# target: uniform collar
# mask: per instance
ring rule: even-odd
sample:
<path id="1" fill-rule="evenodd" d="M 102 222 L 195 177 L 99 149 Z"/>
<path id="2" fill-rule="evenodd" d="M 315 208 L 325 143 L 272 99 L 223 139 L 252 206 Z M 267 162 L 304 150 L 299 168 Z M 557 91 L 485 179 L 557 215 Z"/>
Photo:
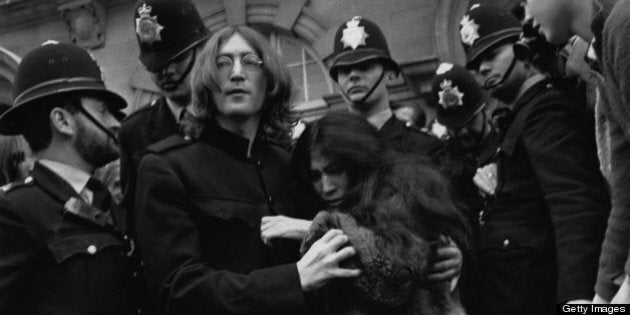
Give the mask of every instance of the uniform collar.
<path id="1" fill-rule="evenodd" d="M 220 126 L 215 120 L 212 119 L 207 122 L 200 138 L 204 141 L 238 158 L 244 159 L 248 158 L 247 154 L 249 145 L 249 139 L 225 129 Z M 252 150 L 252 156 L 263 137 L 263 135 L 259 132 L 254 141 L 255 141 Z"/>
<path id="2" fill-rule="evenodd" d="M 368 117 L 367 116 L 367 121 L 378 130 L 382 129 L 385 124 L 393 117 L 393 113 L 391 109 L 392 108 L 388 108 L 380 112 L 378 112 Z"/>
<path id="3" fill-rule="evenodd" d="M 173 116 L 173 118 L 176 123 L 180 123 L 182 119 L 183 112 L 186 108 L 181 106 L 176 105 L 165 98 L 164 102 L 167 106 Z"/>
<path id="4" fill-rule="evenodd" d="M 156 100 L 154 105 L 157 109 L 151 111 L 149 118 L 148 117 L 151 132 L 150 136 L 151 142 L 156 142 L 174 134 L 180 134 L 178 125 L 173 113 L 169 107 L 165 98 L 162 97 Z"/>
<path id="5" fill-rule="evenodd" d="M 67 182 L 78 195 L 82 191 L 90 178 L 90 174 L 72 166 L 60 162 L 44 159 L 40 159 L 39 163 L 52 171 L 57 175 Z"/>

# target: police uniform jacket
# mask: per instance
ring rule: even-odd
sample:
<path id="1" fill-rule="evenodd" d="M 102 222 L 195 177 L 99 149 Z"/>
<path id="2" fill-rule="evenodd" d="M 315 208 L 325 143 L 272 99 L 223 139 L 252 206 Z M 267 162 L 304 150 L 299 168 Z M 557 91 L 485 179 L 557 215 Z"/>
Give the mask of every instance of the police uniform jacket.
<path id="1" fill-rule="evenodd" d="M 555 314 L 555 303 L 576 299 L 592 299 L 599 254 L 610 206 L 606 184 L 599 170 L 594 141 L 593 120 L 582 103 L 554 85 L 551 81 L 543 80 L 528 89 L 514 104 L 511 120 L 497 154 L 498 178 L 495 199 L 490 201 L 482 216 L 477 248 L 480 267 L 481 305 L 486 308 L 483 314 Z"/>
<path id="2" fill-rule="evenodd" d="M 437 163 L 439 158 L 443 152 L 443 145 L 438 139 L 419 129 L 413 126 L 407 126 L 406 123 L 392 115 L 378 131 L 378 135 L 386 145 L 398 151 L 405 153 L 412 153 L 429 158 L 432 162 Z"/>
<path id="3" fill-rule="evenodd" d="M 179 134 L 179 127 L 164 97 L 162 97 L 151 104 L 141 108 L 129 116 L 122 122 L 119 134 L 121 182 L 121 187 L 124 195 L 123 204 L 127 209 L 132 210 L 137 167 L 142 157 L 146 152 L 146 147 L 153 143 L 160 141 L 172 135 Z"/>
<path id="4" fill-rule="evenodd" d="M 133 260 L 127 256 L 131 249 L 120 229 L 103 219 L 102 211 L 87 211 L 80 215 L 68 210 L 66 203 L 70 198 L 81 198 L 69 184 L 55 173 L 37 162 L 25 183 L 12 186 L 0 200 L 0 314 L 44 314 L 48 315 L 97 314 L 135 314 L 133 292 Z M 110 213 L 116 214 L 113 208 Z"/>
<path id="5" fill-rule="evenodd" d="M 305 303 L 296 264 L 286 262 L 296 257 L 284 251 L 281 242 L 272 247 L 266 246 L 260 239 L 261 216 L 281 214 L 291 216 L 287 184 L 288 154 L 283 148 L 268 141 L 260 134 L 254 142 L 250 157 L 247 153 L 249 140 L 219 127 L 216 123 L 208 122 L 198 141 L 188 141 L 175 135 L 149 147 L 150 153 L 144 156 L 139 166 L 136 194 L 136 228 L 140 251 L 150 285 L 159 291 L 159 306 L 161 311 L 168 314 L 283 314 Z"/>

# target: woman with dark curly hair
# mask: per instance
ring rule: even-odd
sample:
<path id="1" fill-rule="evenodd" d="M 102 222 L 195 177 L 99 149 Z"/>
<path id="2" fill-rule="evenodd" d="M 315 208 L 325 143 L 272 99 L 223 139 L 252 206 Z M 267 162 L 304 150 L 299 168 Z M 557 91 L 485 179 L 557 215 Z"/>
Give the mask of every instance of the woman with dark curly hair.
<path id="1" fill-rule="evenodd" d="M 262 235 L 268 241 L 276 237 L 305 236 L 302 250 L 307 250 L 316 239 L 330 229 L 340 229 L 350 238 L 350 243 L 357 251 L 357 257 L 344 262 L 348 266 L 363 269 L 362 276 L 353 280 L 335 280 L 322 290 L 324 314 L 456 314 L 464 312 L 452 296 L 449 282 L 430 281 L 431 265 L 435 260 L 438 248 L 448 245 L 450 237 L 461 248 L 468 248 L 468 229 L 463 216 L 453 204 L 446 179 L 436 170 L 420 158 L 385 150 L 374 128 L 361 117 L 351 113 L 332 113 L 315 122 L 298 141 L 294 154 L 295 184 L 302 184 L 299 190 L 304 193 L 316 193 L 319 202 L 309 202 L 311 209 L 329 208 L 317 215 L 313 222 L 295 219 L 263 218 Z M 293 226 L 290 233 L 276 234 L 279 225 L 290 221 Z"/>
<path id="2" fill-rule="evenodd" d="M 150 288 L 157 292 L 160 312 L 170 314 L 304 314 L 305 292 L 313 290 L 338 277 L 356 277 L 361 271 L 339 267 L 337 263 L 355 254 L 352 246 L 341 249 L 348 237 L 338 230 L 328 231 L 296 264 L 297 251 L 290 252 L 282 241 L 266 247 L 259 235 L 261 217 L 271 215 L 293 215 L 288 186 L 288 153 L 271 138 L 286 134 L 291 124 L 288 114 L 292 87 L 289 75 L 274 50 L 262 35 L 245 26 L 224 28 L 211 37 L 198 57 L 192 72 L 192 116 L 185 129 L 188 139 L 173 136 L 148 147 L 149 153 L 140 161 L 136 193 L 137 206 L 135 219 L 139 249 L 144 262 Z"/>

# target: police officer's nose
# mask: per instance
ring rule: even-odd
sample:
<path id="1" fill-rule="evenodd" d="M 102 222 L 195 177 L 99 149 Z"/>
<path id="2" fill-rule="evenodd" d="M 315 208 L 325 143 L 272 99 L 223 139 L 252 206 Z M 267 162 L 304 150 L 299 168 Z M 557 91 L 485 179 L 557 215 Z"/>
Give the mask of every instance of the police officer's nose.
<path id="1" fill-rule="evenodd" d="M 489 61 L 482 61 L 479 67 L 479 71 L 478 72 L 480 76 L 484 79 L 489 75 L 490 75 L 492 69 L 491 64 Z"/>
<path id="2" fill-rule="evenodd" d="M 174 74 L 176 70 L 176 66 L 174 62 L 170 62 L 158 70 L 159 73 L 164 76 Z"/>
<path id="3" fill-rule="evenodd" d="M 112 113 L 108 111 L 104 118 L 103 124 L 110 130 L 116 133 L 117 133 L 121 126 L 120 122 Z"/>

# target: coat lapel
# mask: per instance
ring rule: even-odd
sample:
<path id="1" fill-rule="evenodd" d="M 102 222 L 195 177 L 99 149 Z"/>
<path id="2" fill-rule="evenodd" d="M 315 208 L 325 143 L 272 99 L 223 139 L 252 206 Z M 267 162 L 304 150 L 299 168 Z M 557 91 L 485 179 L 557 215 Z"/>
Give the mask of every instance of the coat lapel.
<path id="1" fill-rule="evenodd" d="M 378 132 L 379 136 L 383 139 L 399 139 L 403 137 L 405 132 L 405 127 L 403 122 L 399 120 L 394 116 L 391 116 Z"/>
<path id="2" fill-rule="evenodd" d="M 149 135 L 150 143 L 154 143 L 174 134 L 179 134 L 179 129 L 177 123 L 166 102 L 165 98 L 161 97 L 155 105 L 155 110 L 151 110 L 148 118 L 149 120 Z"/>
<path id="3" fill-rule="evenodd" d="M 81 198 L 77 192 L 63 179 L 51 170 L 37 162 L 30 174 L 38 185 L 40 187 L 55 199 L 58 200 L 61 204 L 65 204 L 66 201 L 72 197 Z"/>

